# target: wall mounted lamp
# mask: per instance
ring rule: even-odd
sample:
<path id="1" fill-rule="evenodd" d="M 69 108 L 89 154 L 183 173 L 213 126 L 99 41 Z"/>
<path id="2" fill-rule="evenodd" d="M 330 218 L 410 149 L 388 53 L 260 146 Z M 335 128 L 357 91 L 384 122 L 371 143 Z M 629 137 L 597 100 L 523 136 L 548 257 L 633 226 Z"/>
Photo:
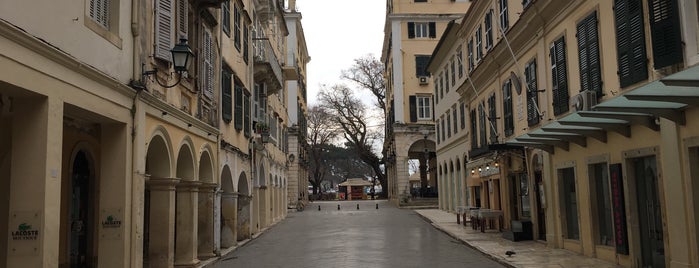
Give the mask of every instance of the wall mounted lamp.
<path id="1" fill-rule="evenodd" d="M 183 72 L 187 71 L 187 68 L 189 61 L 194 55 L 191 49 L 187 43 L 187 38 L 181 38 L 180 43 L 175 45 L 170 51 L 172 54 L 172 58 L 175 72 L 178 74 L 178 79 L 174 84 L 170 85 L 163 84 L 156 75 L 158 71 L 157 69 L 147 71 L 143 71 L 142 75 L 145 77 L 155 75 L 155 79 L 157 83 L 161 86 L 165 88 L 171 88 L 179 84 L 181 80 Z"/>

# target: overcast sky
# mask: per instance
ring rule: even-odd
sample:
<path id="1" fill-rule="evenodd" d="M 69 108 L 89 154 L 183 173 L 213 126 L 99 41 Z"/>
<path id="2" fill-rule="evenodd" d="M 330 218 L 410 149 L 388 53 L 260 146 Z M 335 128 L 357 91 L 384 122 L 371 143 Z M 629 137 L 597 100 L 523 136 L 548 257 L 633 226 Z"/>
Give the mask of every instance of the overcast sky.
<path id="1" fill-rule="evenodd" d="M 319 85 L 324 84 L 329 86 L 340 83 L 344 83 L 354 87 L 347 82 L 339 78 L 342 70 L 350 68 L 353 63 L 353 59 L 372 53 L 375 57 L 380 58 L 381 54 L 385 16 L 385 0 L 355 0 L 351 1 L 329 0 L 297 0 L 297 9 L 302 13 L 302 23 L 311 60 L 308 65 L 307 83 L 309 103 L 313 106 L 316 102 Z M 368 92 L 363 92 L 364 98 L 370 105 L 373 98 L 369 97 Z"/>

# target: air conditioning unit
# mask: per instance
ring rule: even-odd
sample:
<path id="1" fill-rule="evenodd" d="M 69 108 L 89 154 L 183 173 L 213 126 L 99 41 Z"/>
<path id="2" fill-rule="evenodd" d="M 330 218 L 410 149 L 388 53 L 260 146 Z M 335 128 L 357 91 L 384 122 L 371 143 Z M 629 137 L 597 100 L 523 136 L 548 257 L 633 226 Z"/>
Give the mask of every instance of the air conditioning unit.
<path id="1" fill-rule="evenodd" d="M 583 91 L 579 94 L 574 96 L 571 101 L 575 110 L 578 111 L 587 111 L 591 110 L 593 106 L 597 104 L 597 99 L 596 92 L 594 91 L 587 90 Z"/>
<path id="2" fill-rule="evenodd" d="M 427 85 L 429 81 L 428 82 L 428 77 L 426 76 L 422 76 L 418 77 L 419 79 L 419 84 L 422 85 Z"/>

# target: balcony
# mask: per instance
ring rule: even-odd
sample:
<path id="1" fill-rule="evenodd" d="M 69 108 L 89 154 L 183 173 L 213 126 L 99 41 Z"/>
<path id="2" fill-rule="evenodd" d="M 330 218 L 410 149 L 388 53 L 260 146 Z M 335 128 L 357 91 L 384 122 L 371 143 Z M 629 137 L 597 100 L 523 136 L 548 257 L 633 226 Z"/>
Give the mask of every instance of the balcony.
<path id="1" fill-rule="evenodd" d="M 277 57 L 274 52 L 270 42 L 268 39 L 260 39 L 254 41 L 254 72 L 255 82 L 263 82 L 267 84 L 267 94 L 274 94 L 282 88 L 283 82 L 282 78 L 283 76 L 281 67 Z"/>

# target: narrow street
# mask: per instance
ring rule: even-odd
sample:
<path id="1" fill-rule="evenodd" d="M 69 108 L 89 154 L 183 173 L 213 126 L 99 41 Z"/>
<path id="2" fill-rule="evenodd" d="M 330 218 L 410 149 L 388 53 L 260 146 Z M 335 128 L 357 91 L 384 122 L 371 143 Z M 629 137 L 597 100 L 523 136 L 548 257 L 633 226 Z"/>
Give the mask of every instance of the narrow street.
<path id="1" fill-rule="evenodd" d="M 214 267 L 386 267 L 502 267 L 501 265 L 437 230 L 413 211 L 408 209 L 397 209 L 385 201 L 345 201 L 341 202 L 313 202 L 302 212 L 290 213 L 286 220 L 274 226 L 261 236 L 222 258 Z"/>

